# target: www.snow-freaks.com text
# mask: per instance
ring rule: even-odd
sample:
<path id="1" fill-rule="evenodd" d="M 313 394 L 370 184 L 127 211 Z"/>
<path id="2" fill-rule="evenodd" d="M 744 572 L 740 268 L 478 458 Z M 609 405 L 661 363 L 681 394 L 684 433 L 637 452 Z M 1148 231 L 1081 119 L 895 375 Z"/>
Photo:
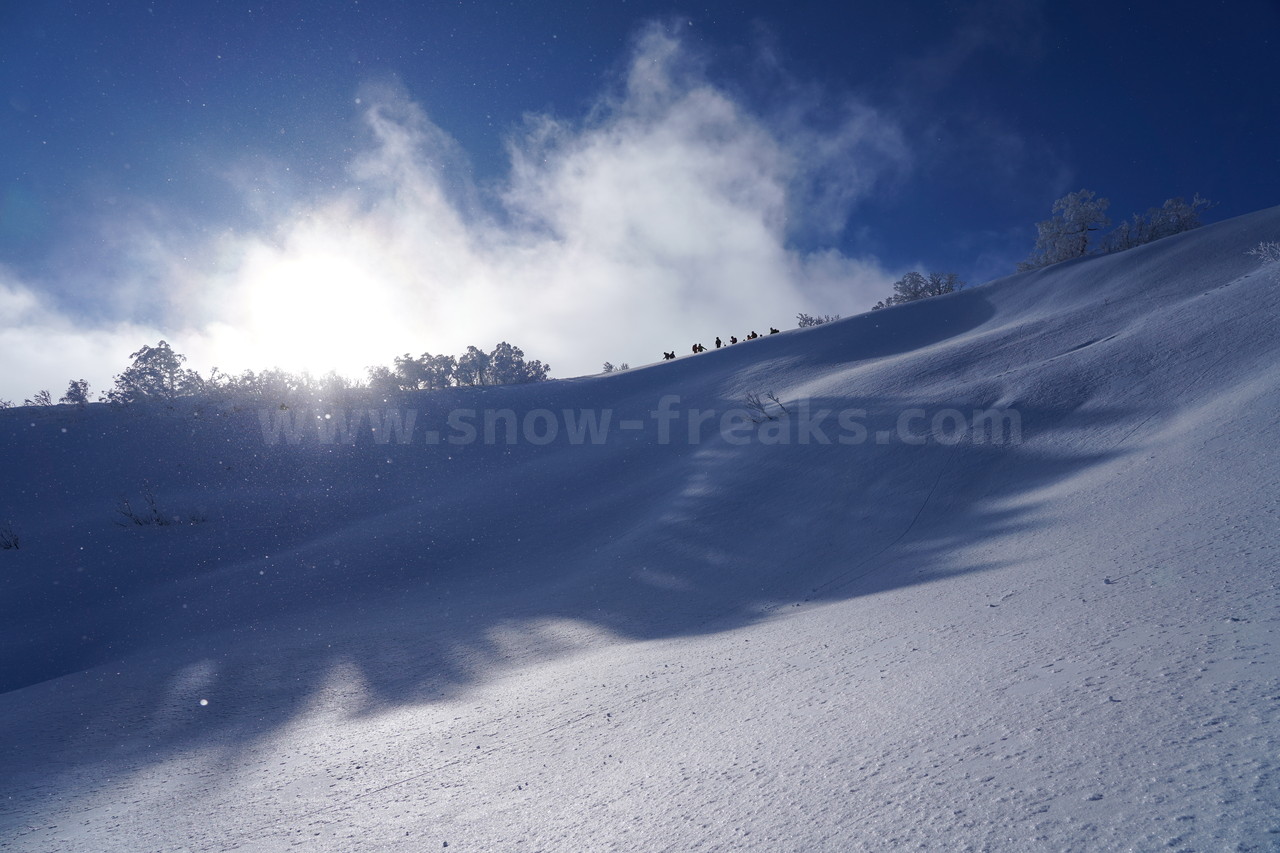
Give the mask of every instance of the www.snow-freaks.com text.
<path id="1" fill-rule="evenodd" d="M 262 409 L 258 412 L 263 442 L 270 446 L 383 444 L 387 445 L 601 445 L 628 435 L 661 444 L 696 444 L 716 440 L 735 446 L 762 445 L 961 444 L 1018 444 L 1021 440 L 1021 416 L 1014 408 L 961 409 L 908 407 L 888 411 L 820 406 L 807 399 L 783 402 L 772 397 L 762 400 L 750 395 L 746 404 L 725 409 L 682 407 L 679 395 L 667 395 L 651 411 L 622 413 L 610 408 L 452 409 L 444 412 L 402 408 Z"/>

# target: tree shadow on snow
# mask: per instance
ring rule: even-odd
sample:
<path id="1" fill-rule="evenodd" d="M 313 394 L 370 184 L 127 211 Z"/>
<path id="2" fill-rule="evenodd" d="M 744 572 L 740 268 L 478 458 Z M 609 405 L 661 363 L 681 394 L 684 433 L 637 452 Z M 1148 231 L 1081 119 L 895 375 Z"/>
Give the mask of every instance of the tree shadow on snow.
<path id="1" fill-rule="evenodd" d="M 495 672 L 563 655 L 610 636 L 631 642 L 708 634 L 750 624 L 791 603 L 843 601 L 912 585 L 940 582 L 996 567 L 969 555 L 1007 545 L 1050 523 L 1035 495 L 1109 458 L 1108 454 L 1041 439 L 1053 431 L 1106 432 L 1133 418 L 1132 411 L 1021 409 L 1022 440 L 993 443 L 938 433 L 929 413 L 983 409 L 984 399 L 823 398 L 807 401 L 811 411 L 830 410 L 821 439 L 800 440 L 797 410 L 723 435 L 712 418 L 690 436 L 687 411 L 672 423 L 671 441 L 658 440 L 651 396 L 639 394 L 613 415 L 644 422 L 643 429 L 614 431 L 607 442 L 576 444 L 562 434 L 548 443 L 492 443 L 265 447 L 256 410 L 149 435 L 141 446 L 128 445 L 131 428 L 103 415 L 83 440 L 71 439 L 41 463 L 54 495 L 47 506 L 77 505 L 58 490 L 76 489 L 99 507 L 123 478 L 165 484 L 161 497 L 173 506 L 205 502 L 203 523 L 134 529 L 49 517 L 49 532 L 80 531 L 19 581 L 5 578 L 6 638 L 26 638 L 22 654 L 8 654 L 2 715 L 6 730 L 23 733 L 4 761 L 13 784 L 39 777 L 50 793 L 75 793 L 87 767 L 139 770 L 198 747 L 246 750 L 326 702 L 360 713 L 457 697 Z M 590 401 L 592 391 L 576 388 L 519 389 L 496 398 L 520 416 L 535 408 Z M 444 428 L 460 401 L 482 410 L 484 394 L 442 395 L 417 428 Z M 128 461 L 93 462 L 114 441 L 126 444 Z M 926 413 L 904 434 L 899 419 L 907 404 Z M 863 434 L 840 427 L 837 413 L 855 409 Z"/>

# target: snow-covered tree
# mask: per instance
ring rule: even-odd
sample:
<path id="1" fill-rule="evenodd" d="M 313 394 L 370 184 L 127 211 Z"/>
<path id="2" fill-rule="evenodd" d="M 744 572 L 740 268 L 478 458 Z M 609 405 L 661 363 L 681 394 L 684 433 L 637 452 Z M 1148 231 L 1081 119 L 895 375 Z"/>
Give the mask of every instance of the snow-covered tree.
<path id="1" fill-rule="evenodd" d="M 59 401 L 59 403 L 77 405 L 82 407 L 88 404 L 89 400 L 88 394 L 89 384 L 85 379 L 73 380 L 69 383 L 67 392 Z"/>
<path id="2" fill-rule="evenodd" d="M 874 310 L 940 295 L 963 289 L 966 285 L 955 272 L 923 274 L 912 270 L 894 283 L 894 294 L 872 306 Z"/>
<path id="3" fill-rule="evenodd" d="M 505 342 L 498 343 L 488 357 L 489 380 L 493 384 L 516 384 L 546 380 L 549 368 L 537 360 L 526 362 L 522 349 Z"/>
<path id="4" fill-rule="evenodd" d="M 379 365 L 367 368 L 367 379 L 368 387 L 376 394 L 389 394 L 401 390 L 401 382 L 398 376 L 388 367 Z"/>
<path id="5" fill-rule="evenodd" d="M 1150 223 L 1139 214 L 1134 214 L 1132 218 L 1121 222 L 1116 229 L 1106 236 L 1103 246 L 1105 252 L 1109 253 L 1122 251 L 1133 248 L 1151 241 L 1150 232 Z"/>
<path id="6" fill-rule="evenodd" d="M 115 377 L 115 385 L 106 395 L 107 400 L 114 403 L 130 403 L 154 399 L 168 400 L 191 391 L 199 382 L 199 377 L 195 372 L 182 367 L 187 357 L 173 351 L 169 344 L 162 340 L 155 347 L 145 346 L 130 356 L 134 363 L 122 373 Z"/>
<path id="7" fill-rule="evenodd" d="M 272 368 L 258 372 L 247 370 L 233 378 L 221 373 L 220 380 L 224 385 L 223 392 L 240 395 L 263 402 L 283 403 L 287 400 L 296 400 L 302 397 L 319 391 L 315 380 L 306 373 L 296 374 L 277 368 Z M 199 377 L 192 372 L 187 388 L 207 388 L 208 381 L 202 382 Z"/>
<path id="8" fill-rule="evenodd" d="M 1129 219 L 1122 222 L 1104 241 L 1104 251 L 1110 252 L 1121 251 L 1202 226 L 1199 212 L 1213 205 L 1197 193 L 1189 203 L 1180 197 L 1166 200 L 1161 208 L 1149 208 L 1145 214 L 1135 214 Z"/>
<path id="9" fill-rule="evenodd" d="M 906 274 L 894 284 L 894 294 L 886 300 L 887 304 L 898 304 L 925 298 L 928 283 L 924 275 L 916 271 L 911 271 Z"/>
<path id="10" fill-rule="evenodd" d="M 1148 210 L 1148 216 L 1153 223 L 1153 240 L 1192 230 L 1201 226 L 1200 211 L 1212 207 L 1212 203 L 1196 193 L 1190 203 L 1186 202 L 1181 196 L 1166 200 L 1161 208 Z"/>
<path id="11" fill-rule="evenodd" d="M 455 376 L 458 384 L 470 386 L 490 384 L 489 379 L 489 355 L 474 346 L 469 346 L 466 353 L 458 358 Z"/>
<path id="12" fill-rule="evenodd" d="M 458 361 L 452 356 L 442 355 L 433 355 L 427 352 L 416 358 L 406 354 L 395 359 L 395 374 L 402 390 L 433 390 L 448 387 L 452 382 Z"/>
<path id="13" fill-rule="evenodd" d="M 381 379 L 384 375 L 397 390 L 418 390 L 425 379 L 425 373 L 424 364 L 417 358 L 407 353 L 394 358 L 394 371 L 381 366 L 375 369 L 380 372 L 376 375 Z M 374 368 L 370 368 L 370 379 L 374 378 Z M 424 357 L 430 356 L 424 352 Z"/>
<path id="14" fill-rule="evenodd" d="M 840 315 L 811 315 L 804 313 L 797 313 L 797 318 L 798 328 L 805 328 L 812 327 L 835 321 L 840 319 Z"/>
<path id="15" fill-rule="evenodd" d="M 512 384 L 522 381 L 524 361 L 522 350 L 504 341 L 496 345 L 489 355 L 489 375 L 493 384 Z"/>
<path id="16" fill-rule="evenodd" d="M 471 345 L 461 357 L 425 353 L 416 358 L 407 353 L 394 359 L 394 370 L 383 367 L 373 367 L 368 369 L 369 385 L 376 390 L 432 390 L 453 386 L 475 386 L 520 383 L 545 380 L 550 368 L 539 360 L 526 361 L 522 349 L 504 341 L 496 345 L 489 353 Z"/>
<path id="17" fill-rule="evenodd" d="M 1019 272 L 1036 269 L 1089 254 L 1090 248 L 1090 234 L 1108 227 L 1111 223 L 1105 212 L 1110 203 L 1107 198 L 1096 198 L 1094 191 L 1082 189 L 1061 198 L 1054 202 L 1052 209 L 1053 215 L 1050 219 L 1037 223 L 1038 236 L 1032 255 L 1018 266 Z"/>

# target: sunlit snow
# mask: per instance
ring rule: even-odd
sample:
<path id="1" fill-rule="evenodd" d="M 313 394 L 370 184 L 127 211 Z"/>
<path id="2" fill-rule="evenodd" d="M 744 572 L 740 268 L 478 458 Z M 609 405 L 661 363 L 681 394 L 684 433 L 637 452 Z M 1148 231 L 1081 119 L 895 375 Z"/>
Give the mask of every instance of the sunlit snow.
<path id="1" fill-rule="evenodd" d="M 153 414 L 98 406 L 0 412 L 0 519 L 21 533 L 21 548 L 1 551 L 0 845 L 9 850 L 576 850 L 1266 850 L 1280 837 L 1278 593 L 1280 350 L 1274 330 L 1280 286 L 1248 250 L 1280 233 L 1279 207 L 1104 257 L 1083 259 L 933 299 L 604 376 L 416 394 L 385 404 L 418 412 L 412 439 L 321 444 L 313 412 L 298 444 L 264 434 L 283 414 L 185 403 Z M 485 410 L 560 418 L 610 410 L 615 426 L 606 442 L 483 439 Z M 203 522 L 130 529 L 115 524 L 116 502 L 149 486 L 163 508 Z M 955 415 L 995 410 L 1018 413 L 1016 441 L 954 440 Z M 789 413 L 726 432 L 726 412 L 771 391 Z M 798 439 L 801 407 L 830 410 L 825 441 Z M 478 438 L 451 444 L 455 426 L 467 410 Z M 658 440 L 658 413 L 672 396 L 669 441 Z M 769 425 L 788 441 L 754 440 Z"/>

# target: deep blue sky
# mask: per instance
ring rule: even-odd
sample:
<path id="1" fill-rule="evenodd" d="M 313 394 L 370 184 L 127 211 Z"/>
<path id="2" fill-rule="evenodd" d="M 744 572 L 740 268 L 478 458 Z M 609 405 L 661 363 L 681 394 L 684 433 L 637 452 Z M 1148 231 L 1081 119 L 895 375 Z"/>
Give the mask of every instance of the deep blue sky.
<path id="1" fill-rule="evenodd" d="M 371 142 L 356 99 L 372 85 L 394 81 L 465 153 L 480 210 L 500 219 L 508 214 L 495 199 L 508 177 L 506 142 L 530 112 L 582 128 L 624 77 L 639 33 L 661 20 L 701 65 L 705 79 L 767 125 L 802 100 L 808 126 L 819 127 L 849 99 L 863 105 L 901 133 L 903 160 L 878 169 L 875 186 L 848 203 L 842 229 L 791 227 L 787 246 L 805 253 L 831 247 L 851 256 L 872 257 L 890 274 L 915 265 L 957 271 L 974 284 L 1005 272 L 1031 248 L 1035 224 L 1059 195 L 1086 186 L 1111 199 L 1114 218 L 1196 191 L 1216 202 L 1210 221 L 1280 203 L 1280 9 L 1275 2 L 1071 4 L 1024 2 L 935 3 L 705 2 L 684 6 L 638 0 L 593 3 L 275 2 L 63 2 L 5 3 L 0 11 L 0 258 L 11 283 L 47 299 L 42 310 L 75 323 L 137 322 L 162 331 L 181 323 L 170 314 L 131 317 L 101 290 L 155 284 L 164 275 L 127 269 L 139 256 L 110 245 L 113 220 L 149 216 L 166 229 L 181 226 L 182 240 L 272 227 L 271 217 L 352 183 L 350 165 Z M 246 200 L 246 186 L 274 197 L 266 206 Z"/>

